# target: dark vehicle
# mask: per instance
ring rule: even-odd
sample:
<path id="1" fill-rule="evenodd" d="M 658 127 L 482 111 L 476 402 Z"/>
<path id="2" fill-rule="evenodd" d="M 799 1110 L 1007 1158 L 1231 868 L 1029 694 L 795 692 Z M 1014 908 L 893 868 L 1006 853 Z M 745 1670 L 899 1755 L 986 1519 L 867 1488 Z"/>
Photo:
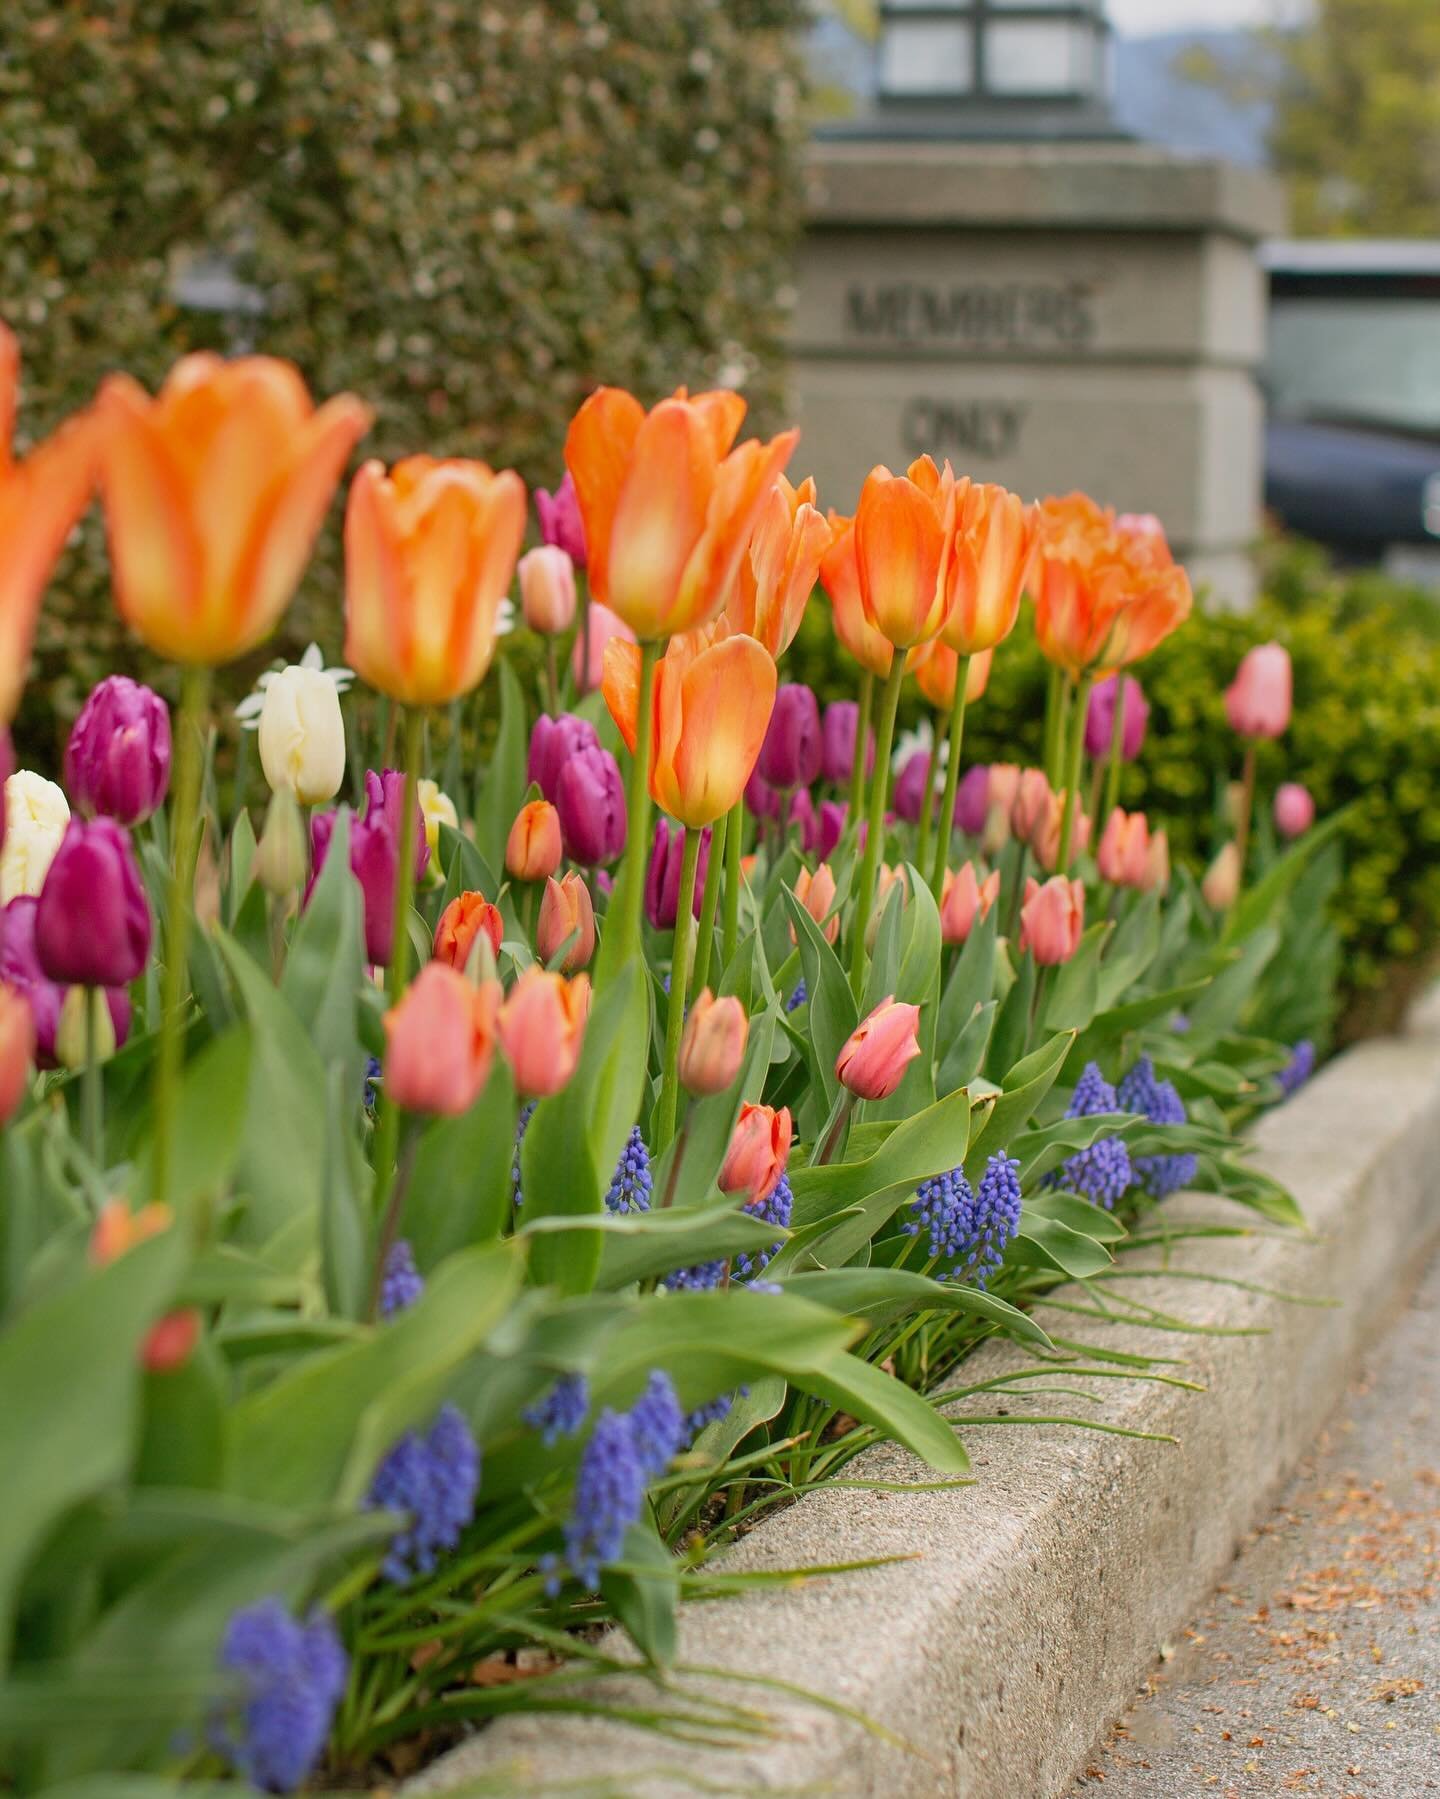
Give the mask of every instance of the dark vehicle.
<path id="1" fill-rule="evenodd" d="M 1440 246 L 1423 241 L 1277 241 L 1265 247 L 1271 306 L 1267 391 L 1266 498 L 1272 512 L 1286 528 L 1330 546 L 1344 561 L 1384 563 L 1398 571 L 1440 580 Z"/>

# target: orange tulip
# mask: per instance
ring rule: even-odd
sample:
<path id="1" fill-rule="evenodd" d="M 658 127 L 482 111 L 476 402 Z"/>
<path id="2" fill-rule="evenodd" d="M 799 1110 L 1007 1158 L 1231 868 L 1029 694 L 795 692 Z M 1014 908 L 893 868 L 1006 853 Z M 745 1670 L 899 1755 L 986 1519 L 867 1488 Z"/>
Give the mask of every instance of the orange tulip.
<path id="1" fill-rule="evenodd" d="M 722 1192 L 744 1194 L 744 1204 L 756 1205 L 768 1197 L 786 1171 L 793 1135 L 793 1120 L 788 1106 L 777 1110 L 771 1106 L 746 1102 L 742 1105 L 717 1182 Z"/>
<path id="2" fill-rule="evenodd" d="M 740 1000 L 732 995 L 715 998 L 707 986 L 691 1002 L 679 1050 L 678 1071 L 681 1083 L 692 1095 L 705 1096 L 725 1092 L 739 1074 L 748 1041 L 749 1018 Z"/>
<path id="3" fill-rule="evenodd" d="M 908 664 L 922 693 L 935 708 L 947 713 L 953 708 L 960 656 L 939 637 L 909 652 Z M 986 690 L 993 660 L 993 651 L 987 650 L 970 655 L 966 686 L 966 703 L 980 699 Z"/>
<path id="4" fill-rule="evenodd" d="M 861 595 L 854 522 L 831 511 L 829 521 L 833 534 L 831 545 L 821 558 L 819 578 L 830 602 L 836 635 L 843 647 L 863 668 L 882 679 L 888 675 L 893 655 L 892 644 L 867 620 Z"/>
<path id="5" fill-rule="evenodd" d="M 568 981 L 559 974 L 532 964 L 518 980 L 499 1011 L 497 1026 L 501 1046 L 512 1070 L 519 1093 L 537 1099 L 557 1093 L 568 1083 L 578 1062 L 590 1005 L 590 982 L 584 973 Z"/>
<path id="6" fill-rule="evenodd" d="M 552 804 L 542 799 L 523 804 L 512 825 L 507 840 L 505 856 L 507 872 L 516 880 L 541 881 L 553 876 L 562 859 L 562 836 L 558 811 Z"/>
<path id="7" fill-rule="evenodd" d="M 966 483 L 957 488 L 955 527 L 948 577 L 948 608 L 942 632 L 943 643 L 959 655 L 974 655 L 992 649 L 1011 633 L 1017 618 L 1026 575 L 1039 530 L 1038 509 L 1024 504 L 1014 493 L 996 484 Z"/>
<path id="8" fill-rule="evenodd" d="M 596 941 L 596 929 L 591 895 L 582 877 L 572 869 L 560 880 L 548 878 L 541 902 L 536 932 L 537 951 L 543 962 L 550 964 L 573 933 L 575 941 L 566 953 L 560 967 L 568 973 L 587 966 L 594 952 Z"/>
<path id="9" fill-rule="evenodd" d="M 808 479 L 797 489 L 781 474 L 765 500 L 746 555 L 741 560 L 738 580 L 727 607 L 727 617 L 733 631 L 755 637 L 777 661 L 794 639 L 817 580 L 822 557 L 832 541 L 832 527 L 815 507 L 815 481 Z"/>
<path id="10" fill-rule="evenodd" d="M 1170 884 L 1171 875 L 1168 838 L 1168 832 L 1162 828 L 1151 835 L 1147 859 L 1145 878 L 1141 885 L 1145 891 L 1166 891 Z"/>
<path id="11" fill-rule="evenodd" d="M 16 1112 L 27 1090 L 36 1047 L 36 1036 L 32 1010 L 26 997 L 13 987 L 0 982 L 0 1126 L 4 1125 Z"/>
<path id="12" fill-rule="evenodd" d="M 252 356 L 229 362 L 207 352 L 178 361 L 154 398 L 123 373 L 105 380 L 97 401 L 99 468 L 119 610 L 150 648 L 174 661 L 217 664 L 242 655 L 270 634 L 295 590 L 349 453 L 370 422 L 370 411 L 357 397 L 342 394 L 315 409 L 299 372 L 288 362 Z"/>
<path id="13" fill-rule="evenodd" d="M 433 948 L 434 958 L 462 972 L 467 968 L 474 945 L 482 932 L 488 938 L 493 956 L 498 957 L 503 937 L 503 921 L 499 910 L 479 892 L 474 890 L 461 893 L 445 907 L 437 924 Z"/>
<path id="14" fill-rule="evenodd" d="M 168 1229 L 174 1218 L 168 1206 L 152 1202 L 133 1212 L 123 1198 L 107 1201 L 97 1216 L 89 1240 L 90 1261 L 103 1267 L 146 1240 Z M 148 1329 L 138 1355 L 142 1366 L 150 1373 L 174 1372 L 188 1360 L 200 1336 L 201 1322 L 199 1311 L 192 1307 L 168 1312 Z"/>
<path id="15" fill-rule="evenodd" d="M 807 869 L 802 869 L 795 880 L 793 889 L 795 898 L 821 929 L 827 941 L 833 944 L 838 936 L 840 920 L 834 909 L 837 889 L 833 873 L 828 863 L 822 862 L 813 873 Z M 792 943 L 795 936 L 793 926 L 791 936 Z"/>
<path id="16" fill-rule="evenodd" d="M 728 634 L 723 620 L 705 630 L 674 637 L 656 667 L 653 694 L 653 759 L 650 772 L 650 793 L 660 808 L 690 828 L 704 828 L 726 813 L 740 799 L 758 757 L 774 705 L 778 682 L 774 661 L 754 637 Z M 632 755 L 635 751 L 640 678 L 640 652 L 637 646 L 613 637 L 606 649 L 603 689 L 607 705 Z"/>
<path id="17" fill-rule="evenodd" d="M 1161 534 L 1152 529 L 1124 525 L 1084 495 L 1044 501 L 1029 581 L 1035 600 L 1036 637 L 1044 656 L 1073 676 L 1116 671 L 1146 656 L 1190 614 L 1193 596 L 1186 572 L 1174 562 Z"/>
<path id="18" fill-rule="evenodd" d="M 397 1005 L 385 1014 L 386 1047 L 384 1081 L 387 1094 L 399 1105 L 413 1111 L 453 1116 L 467 1111 L 486 1084 L 493 1061 L 501 986 L 494 978 L 473 986 L 460 972 L 445 963 L 432 960 L 421 971 Z"/>
<path id="19" fill-rule="evenodd" d="M 656 640 L 707 623 L 728 604 L 758 517 L 799 436 L 793 429 L 765 443 L 753 438 L 731 449 L 747 408 L 740 395 L 723 390 L 690 397 L 683 388 L 648 412 L 623 389 L 605 387 L 590 395 L 571 422 L 564 450 L 584 524 L 591 592 L 645 640 Z"/>
<path id="20" fill-rule="evenodd" d="M 409 705 L 444 704 L 468 692 L 486 675 L 495 647 L 497 613 L 513 577 L 526 522 L 525 487 L 514 471 L 495 472 L 482 462 L 413 456 L 396 463 L 388 476 L 378 460 L 364 463 L 351 485 L 345 523 L 346 577 L 346 659 L 371 686 Z"/>
<path id="21" fill-rule="evenodd" d="M 93 481 L 96 438 L 93 419 L 83 416 L 70 421 L 20 462 L 12 460 L 11 441 L 17 405 L 20 349 L 12 333 L 0 323 L 0 547 L 0 728 L 14 716 L 26 675 L 41 598 L 52 567 L 89 498 Z"/>
<path id="22" fill-rule="evenodd" d="M 855 551 L 861 600 L 867 622 L 896 648 L 908 648 L 934 638 L 946 620 L 949 584 L 950 552 L 957 502 L 957 485 L 948 464 L 940 472 L 927 456 L 912 463 L 906 475 L 898 477 L 882 466 L 874 467 L 864 483 L 854 522 Z"/>

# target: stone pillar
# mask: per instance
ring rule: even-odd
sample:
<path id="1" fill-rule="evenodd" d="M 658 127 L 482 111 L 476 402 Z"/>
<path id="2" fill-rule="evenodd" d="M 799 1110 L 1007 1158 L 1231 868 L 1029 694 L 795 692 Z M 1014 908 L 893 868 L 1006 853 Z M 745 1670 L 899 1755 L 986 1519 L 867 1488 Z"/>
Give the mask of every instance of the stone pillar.
<path id="1" fill-rule="evenodd" d="M 1256 371 L 1265 347 L 1266 287 L 1255 246 L 1284 227 L 1280 191 L 1267 175 L 1215 162 L 1186 161 L 1130 143 L 1005 144 L 822 139 L 811 148 L 808 230 L 802 247 L 793 342 L 793 400 L 805 434 L 795 468 L 815 474 L 823 503 L 850 512 L 866 470 L 877 461 L 898 469 L 925 450 L 975 478 L 1001 482 L 1029 498 L 1081 488 L 1121 511 L 1157 513 L 1195 578 L 1229 604 L 1245 604 L 1254 586 L 1248 554 L 1261 526 L 1263 417 Z"/>

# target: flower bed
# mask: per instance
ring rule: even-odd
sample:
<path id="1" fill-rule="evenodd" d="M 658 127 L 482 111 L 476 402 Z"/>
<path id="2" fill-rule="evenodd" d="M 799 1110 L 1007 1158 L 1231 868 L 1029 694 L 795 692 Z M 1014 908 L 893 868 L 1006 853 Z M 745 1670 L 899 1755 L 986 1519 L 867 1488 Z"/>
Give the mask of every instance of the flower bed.
<path id="1" fill-rule="evenodd" d="M 1202 880 L 1170 865 L 1163 826 L 1112 805 L 1129 709 L 1114 702 L 1094 797 L 1079 791 L 1093 687 L 1184 625 L 1191 593 L 1158 528 L 1074 497 L 1034 507 L 919 460 L 903 478 L 875 471 L 848 521 L 781 477 L 796 434 L 734 445 L 745 408 L 732 393 L 640 404 L 601 388 L 571 423 L 566 483 L 540 507 L 545 544 L 523 556 L 525 489 L 511 472 L 423 458 L 360 468 L 346 501 L 346 657 L 361 685 L 307 662 L 273 674 L 253 708 L 269 802 L 252 816 L 248 748 L 225 783 L 210 752 L 209 673 L 274 628 L 367 414 L 349 395 L 316 408 L 286 364 L 187 358 L 155 399 L 116 376 L 85 415 L 2 477 L 13 546 L 0 698 L 14 712 L 48 563 L 98 484 L 122 616 L 185 673 L 177 719 L 133 682 L 103 682 L 75 727 L 62 789 L 25 770 L 9 777 L 0 865 L 0 1151 L 4 1167 L 0 1443 L 14 1477 L 0 1582 L 9 1670 L 0 1693 L 0 1765 L 18 1792 L 237 1777 L 270 1791 L 391 1779 L 499 1712 L 589 1709 L 595 1626 L 616 1620 L 657 1673 L 673 1659 L 679 1601 L 727 1590 L 709 1554 L 889 1437 L 950 1483 L 970 1478 L 963 1436 L 921 1395 L 993 1335 L 1073 1369 L 1091 1354 L 1030 1315 L 1058 1285 L 1082 1279 L 1103 1307 L 1143 1315 L 1112 1259 L 1165 1193 L 1195 1183 L 1288 1227 L 1295 1202 L 1242 1152 L 1236 1129 L 1303 1075 L 1305 1052 L 1264 1034 L 1325 964 L 1326 825 L 1308 825 L 1282 855 L 1251 844 L 1255 757 L 1245 752 L 1231 840 Z M 1029 627 L 1053 666 L 1044 768 L 960 778 L 965 720 L 1030 591 Z M 547 643 L 539 696 L 498 661 L 498 730 L 485 768 L 464 766 L 463 703 L 487 678 L 517 557 L 523 618 Z M 828 715 L 777 671 L 819 579 L 860 684 L 856 706 Z M 1226 705 L 1246 745 L 1288 726 L 1288 662 L 1272 645 L 1241 665 Z M 896 706 L 913 671 L 949 757 L 888 807 Z M 637 1713 L 678 1738 L 751 1729 L 747 1705 L 665 1692 Z"/>

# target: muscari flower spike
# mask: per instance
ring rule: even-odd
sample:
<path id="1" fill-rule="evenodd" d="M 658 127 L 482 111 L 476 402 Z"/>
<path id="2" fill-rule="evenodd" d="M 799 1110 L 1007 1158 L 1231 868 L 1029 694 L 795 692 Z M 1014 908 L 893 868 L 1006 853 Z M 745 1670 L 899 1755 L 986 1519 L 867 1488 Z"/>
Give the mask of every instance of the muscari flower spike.
<path id="1" fill-rule="evenodd" d="M 940 1277 L 955 1273 L 965 1259 L 974 1223 L 975 1196 L 962 1168 L 957 1167 L 920 1183 L 910 1207 L 911 1218 L 901 1226 L 906 1235 L 928 1234 L 927 1250 L 931 1261 L 945 1264 Z"/>
<path id="2" fill-rule="evenodd" d="M 782 1174 L 771 1192 L 761 1201 L 747 1203 L 744 1208 L 746 1213 L 766 1223 L 788 1230 L 793 1212 L 793 1194 L 786 1174 Z M 734 1257 L 734 1272 L 738 1279 L 749 1280 L 763 1271 L 781 1247 L 784 1239 L 779 1239 L 763 1251 L 754 1253 L 744 1252 Z"/>
<path id="3" fill-rule="evenodd" d="M 443 1406 L 426 1436 L 408 1432 L 390 1451 L 377 1470 L 365 1502 L 366 1508 L 408 1513 L 410 1522 L 392 1540 L 381 1572 L 397 1584 L 433 1570 L 439 1551 L 453 1549 L 472 1516 L 480 1477 L 480 1451 L 465 1419 L 453 1405 Z"/>
<path id="4" fill-rule="evenodd" d="M 1134 1178 L 1129 1151 L 1123 1139 L 1113 1136 L 1101 1138 L 1064 1161 L 1056 1172 L 1047 1178 L 1046 1185 L 1069 1188 L 1109 1210 L 1126 1193 Z M 1089 1061 L 1084 1068 L 1065 1113 L 1066 1119 L 1094 1116 L 1122 1110 L 1114 1087 L 1104 1078 L 1097 1064 Z"/>
<path id="5" fill-rule="evenodd" d="M 302 1624 L 273 1596 L 236 1611 L 229 1620 L 219 1651 L 220 1668 L 239 1677 L 244 1692 L 235 1708 L 218 1708 L 210 1719 L 207 1733 L 211 1747 L 235 1772 L 263 1792 L 290 1793 L 306 1779 L 322 1756 L 335 1709 L 345 1689 L 348 1662 L 332 1620 L 316 1611 Z"/>
<path id="6" fill-rule="evenodd" d="M 521 1152 L 525 1134 L 535 1110 L 537 1101 L 527 1101 L 521 1108 L 517 1120 L 511 1174 L 513 1202 L 517 1209 L 523 1204 L 521 1161 Z"/>
<path id="7" fill-rule="evenodd" d="M 1293 1045 L 1290 1060 L 1276 1077 L 1279 1086 L 1283 1095 L 1288 1097 L 1309 1080 L 1315 1069 L 1316 1055 L 1314 1043 L 1308 1039 L 1301 1039 Z"/>
<path id="8" fill-rule="evenodd" d="M 568 1372 L 560 1375 L 546 1395 L 521 1413 L 523 1421 L 541 1432 L 544 1448 L 551 1448 L 562 1437 L 576 1434 L 582 1425 L 589 1409 L 589 1383 L 585 1374 Z"/>
<path id="9" fill-rule="evenodd" d="M 694 1291 L 709 1290 L 719 1285 L 724 1276 L 726 1261 L 723 1258 L 670 1271 L 662 1277 L 662 1284 L 668 1291 Z"/>
<path id="10" fill-rule="evenodd" d="M 648 1482 L 668 1465 L 684 1439 L 685 1421 L 670 1377 L 657 1369 L 651 1373 L 645 1392 L 627 1414 L 604 1408 L 583 1451 L 576 1482 L 572 1512 L 564 1527 L 567 1560 L 573 1573 L 588 1589 L 597 1588 L 601 1567 L 619 1558 L 627 1529 L 641 1517 Z M 558 1589 L 558 1577 L 549 1569 L 551 1593 Z"/>
<path id="11" fill-rule="evenodd" d="M 653 1187 L 649 1153 L 638 1124 L 632 1129 L 605 1197 L 605 1205 L 610 1212 L 623 1214 L 649 1211 Z"/>
<path id="12" fill-rule="evenodd" d="M 1157 1080 L 1151 1058 L 1144 1055 L 1121 1081 L 1118 1097 L 1122 1109 L 1143 1115 L 1157 1125 L 1177 1125 L 1187 1122 L 1186 1108 L 1174 1084 L 1168 1080 Z M 1134 1166 L 1136 1177 L 1147 1192 L 1157 1200 L 1190 1185 L 1196 1176 L 1197 1159 L 1193 1152 L 1135 1157 Z"/>
<path id="13" fill-rule="evenodd" d="M 386 1254 L 379 1299 L 379 1314 L 382 1319 L 390 1317 L 412 1305 L 424 1292 L 425 1282 L 416 1267 L 410 1242 L 400 1238 L 392 1244 Z"/>
<path id="14" fill-rule="evenodd" d="M 967 1272 L 972 1271 L 976 1284 L 983 1289 L 991 1273 L 1001 1265 L 1006 1248 L 1016 1235 L 1021 1221 L 1022 1201 L 1018 1159 L 998 1151 L 990 1157 L 975 1196 L 972 1230 L 967 1257 Z"/>
<path id="15" fill-rule="evenodd" d="M 786 1002 L 786 1013 L 793 1013 L 808 1001 L 808 991 L 805 979 L 801 977 Z"/>

